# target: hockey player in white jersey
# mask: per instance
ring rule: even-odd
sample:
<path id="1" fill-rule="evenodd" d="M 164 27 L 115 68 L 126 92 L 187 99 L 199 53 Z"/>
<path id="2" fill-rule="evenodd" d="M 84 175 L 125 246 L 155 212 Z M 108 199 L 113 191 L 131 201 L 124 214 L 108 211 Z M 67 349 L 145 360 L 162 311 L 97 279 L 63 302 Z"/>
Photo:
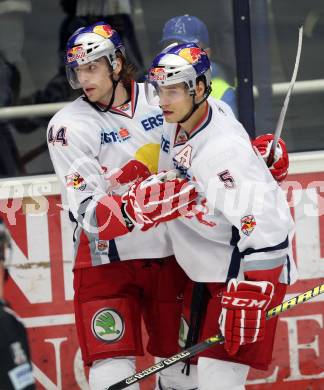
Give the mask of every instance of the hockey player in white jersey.
<path id="1" fill-rule="evenodd" d="M 63 187 L 62 194 L 70 211 L 70 217 L 76 225 L 74 232 L 75 261 L 74 268 L 74 298 L 76 325 L 84 363 L 90 366 L 89 380 L 91 389 L 100 390 L 135 372 L 135 356 L 143 355 L 141 320 L 143 315 L 149 335 L 148 351 L 154 356 L 165 357 L 176 353 L 184 287 L 188 278 L 172 256 L 171 246 L 166 236 L 166 227 L 162 224 L 155 228 L 158 222 L 177 217 L 182 206 L 189 204 L 196 196 L 196 190 L 181 179 L 175 179 L 167 183 L 148 179 L 143 190 L 144 201 L 139 205 L 134 195 L 144 185 L 137 183 L 157 171 L 157 165 L 163 116 L 160 109 L 147 104 L 143 85 L 134 82 L 132 69 L 125 61 L 124 49 L 117 33 L 102 22 L 77 30 L 67 42 L 66 65 L 68 80 L 73 88 L 82 88 L 83 95 L 59 111 L 49 122 L 47 135 L 49 151 L 54 167 Z M 154 208 L 150 207 L 150 199 L 145 198 L 146 190 L 151 194 L 165 192 L 163 199 L 174 206 L 164 216 L 162 207 L 155 201 Z M 172 378 L 178 389 L 187 390 L 193 388 L 189 378 L 184 377 L 179 370 L 179 380 Z M 132 385 L 129 389 L 138 390 L 138 385 Z M 168 183 L 175 191 L 169 191 Z M 131 230 L 133 234 L 122 236 Z M 168 388 L 167 380 L 162 385 Z"/>
<path id="2" fill-rule="evenodd" d="M 265 321 L 266 309 L 281 302 L 285 294 L 287 284 L 293 283 L 296 278 L 296 271 L 290 248 L 293 224 L 288 205 L 283 192 L 271 176 L 263 159 L 253 148 L 246 132 L 226 104 L 208 98 L 210 91 L 210 64 L 206 53 L 193 43 L 169 46 L 153 60 L 147 83 L 155 88 L 147 87 L 148 101 L 157 102 L 161 106 L 165 120 L 161 148 L 159 170 L 176 169 L 180 174 L 194 182 L 199 190 L 200 200 L 194 214 L 166 222 L 177 261 L 193 281 L 205 283 L 208 291 L 207 306 L 200 331 L 200 340 L 221 331 L 225 338 L 225 345 L 218 345 L 200 354 L 198 360 L 198 389 L 203 390 L 243 390 L 249 367 L 266 370 L 271 360 L 277 318 Z M 191 284 L 185 296 L 184 322 L 190 321 L 189 300 Z M 279 146 L 275 162 L 281 167 L 282 148 Z M 269 137 L 260 142 L 267 146 L 271 141 Z"/>

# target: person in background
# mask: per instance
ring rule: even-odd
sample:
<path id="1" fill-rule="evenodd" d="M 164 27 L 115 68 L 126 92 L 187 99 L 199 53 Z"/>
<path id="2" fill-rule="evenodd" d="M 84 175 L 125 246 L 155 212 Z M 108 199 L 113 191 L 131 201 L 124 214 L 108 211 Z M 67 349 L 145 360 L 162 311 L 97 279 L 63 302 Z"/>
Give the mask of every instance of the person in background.
<path id="1" fill-rule="evenodd" d="M 17 146 L 13 135 L 15 128 L 14 124 L 10 120 L 0 119 L 0 177 L 9 177 L 24 173 L 24 171 Z M 1 87 L 0 92 L 0 108 L 17 104 L 17 98 L 19 94 L 20 84 L 20 75 L 15 65 L 8 62 L 0 51 L 0 83 Z"/>
<path id="2" fill-rule="evenodd" d="M 204 22 L 194 16 L 187 15 L 176 16 L 168 20 L 164 25 L 162 37 L 160 43 L 166 46 L 173 43 L 184 43 L 193 42 L 205 50 L 210 58 L 212 54 L 210 46 L 210 42 L 208 30 Z M 235 91 L 233 87 L 226 81 L 225 73 L 220 65 L 214 62 L 211 62 L 212 76 L 212 89 L 211 96 L 219 100 L 226 102 L 231 108 L 236 116 L 237 111 L 237 107 Z"/>
<path id="3" fill-rule="evenodd" d="M 10 307 L 8 303 L 4 300 L 4 288 L 5 282 L 8 277 L 7 265 L 8 257 L 11 247 L 11 239 L 6 227 L 0 218 L 0 335 L 0 389 L 7 390 L 36 390 L 35 383 L 32 373 L 31 361 L 27 336 L 25 328 L 22 322 L 14 311 Z"/>
<path id="4" fill-rule="evenodd" d="M 3 32 L 9 32 L 0 34 L 0 51 L 7 62 L 16 67 L 17 70 L 21 77 L 21 95 L 25 96 L 31 93 L 35 87 L 32 75 L 32 72 L 24 55 L 24 46 L 26 35 L 25 25 L 32 12 L 32 0 L 0 0 L 0 25 Z"/>

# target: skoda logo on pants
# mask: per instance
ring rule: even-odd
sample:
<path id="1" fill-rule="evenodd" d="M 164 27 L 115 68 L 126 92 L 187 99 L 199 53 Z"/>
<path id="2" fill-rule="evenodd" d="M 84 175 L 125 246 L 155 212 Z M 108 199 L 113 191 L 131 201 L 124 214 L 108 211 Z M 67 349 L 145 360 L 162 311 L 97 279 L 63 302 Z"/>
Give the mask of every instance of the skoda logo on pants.
<path id="1" fill-rule="evenodd" d="M 100 310 L 93 316 L 92 323 L 92 331 L 95 337 L 101 341 L 109 343 L 111 342 L 115 342 L 120 339 L 123 335 L 124 331 L 124 321 L 117 311 L 110 309 L 106 308 Z"/>

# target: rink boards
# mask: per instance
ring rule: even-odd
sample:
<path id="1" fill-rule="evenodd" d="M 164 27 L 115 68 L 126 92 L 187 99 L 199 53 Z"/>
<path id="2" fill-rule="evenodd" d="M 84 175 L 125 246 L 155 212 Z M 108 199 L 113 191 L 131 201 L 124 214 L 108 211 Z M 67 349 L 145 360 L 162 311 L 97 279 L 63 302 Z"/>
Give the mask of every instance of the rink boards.
<path id="1" fill-rule="evenodd" d="M 6 297 L 22 318 L 27 327 L 32 351 L 33 368 L 39 389 L 57 390 L 62 389 L 88 389 L 85 372 L 82 365 L 74 327 L 72 277 L 72 232 L 67 213 L 61 206 L 60 188 L 54 175 L 0 181 L 0 211 L 2 218 L 6 221 L 13 239 L 13 247 L 10 268 L 10 279 L 6 288 Z M 324 294 L 308 303 L 303 304 L 280 316 L 273 362 L 268 372 L 250 371 L 248 389 L 290 389 L 299 390 L 307 388 L 318 389 L 324 388 Z M 294 253 L 301 279 L 289 289 L 289 296 L 298 294 L 322 283 L 324 279 L 324 153 L 292 154 L 290 174 L 285 184 L 292 212 L 296 225 L 296 232 L 294 242 Z M 153 364 L 152 358 L 147 356 L 138 360 L 138 368 L 142 369 Z M 142 390 L 153 389 L 152 379 L 142 383 Z"/>

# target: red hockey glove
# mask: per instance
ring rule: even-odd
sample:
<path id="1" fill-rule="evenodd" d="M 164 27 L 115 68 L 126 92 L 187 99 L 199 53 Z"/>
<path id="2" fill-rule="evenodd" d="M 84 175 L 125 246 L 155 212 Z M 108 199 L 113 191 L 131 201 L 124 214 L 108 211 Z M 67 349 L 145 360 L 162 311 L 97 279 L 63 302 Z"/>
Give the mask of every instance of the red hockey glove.
<path id="1" fill-rule="evenodd" d="M 132 159 L 120 168 L 116 168 L 111 170 L 107 173 L 107 168 L 103 168 L 104 177 L 108 184 L 108 191 L 112 191 L 120 193 L 124 193 L 131 185 L 138 181 L 141 181 L 149 177 L 151 173 L 146 165 L 141 162 L 137 160 Z"/>
<path id="2" fill-rule="evenodd" d="M 126 184 L 131 182 L 143 180 L 150 176 L 152 174 L 149 170 L 146 165 L 139 161 L 135 160 L 129 160 L 125 165 L 120 168 L 121 172 L 121 173 L 116 179 L 116 181 L 120 184 Z"/>
<path id="3" fill-rule="evenodd" d="M 161 222 L 165 222 L 190 213 L 191 210 L 195 204 L 195 200 L 198 195 L 193 185 L 189 184 L 187 180 L 178 178 L 174 178 L 174 174 L 169 172 L 151 176 L 142 182 L 133 184 L 128 192 L 122 196 L 122 209 L 124 217 L 129 228 L 133 225 L 140 227 L 141 230 L 145 231 Z"/>
<path id="4" fill-rule="evenodd" d="M 228 282 L 227 291 L 223 293 L 221 304 L 222 310 L 219 320 L 220 329 L 225 339 L 224 347 L 230 356 L 236 354 L 240 346 L 245 344 L 252 343 L 262 340 L 265 332 L 266 310 L 272 298 L 274 287 L 271 282 L 264 281 L 260 282 L 243 281 L 239 281 L 232 279 Z"/>
<path id="5" fill-rule="evenodd" d="M 287 149 L 285 143 L 280 137 L 275 151 L 273 164 L 269 168 L 272 175 L 277 182 L 280 183 L 285 179 L 288 173 L 289 163 L 289 159 Z M 274 137 L 272 134 L 267 134 L 256 137 L 254 141 L 252 141 L 253 146 L 257 148 L 267 165 L 271 147 Z"/>

